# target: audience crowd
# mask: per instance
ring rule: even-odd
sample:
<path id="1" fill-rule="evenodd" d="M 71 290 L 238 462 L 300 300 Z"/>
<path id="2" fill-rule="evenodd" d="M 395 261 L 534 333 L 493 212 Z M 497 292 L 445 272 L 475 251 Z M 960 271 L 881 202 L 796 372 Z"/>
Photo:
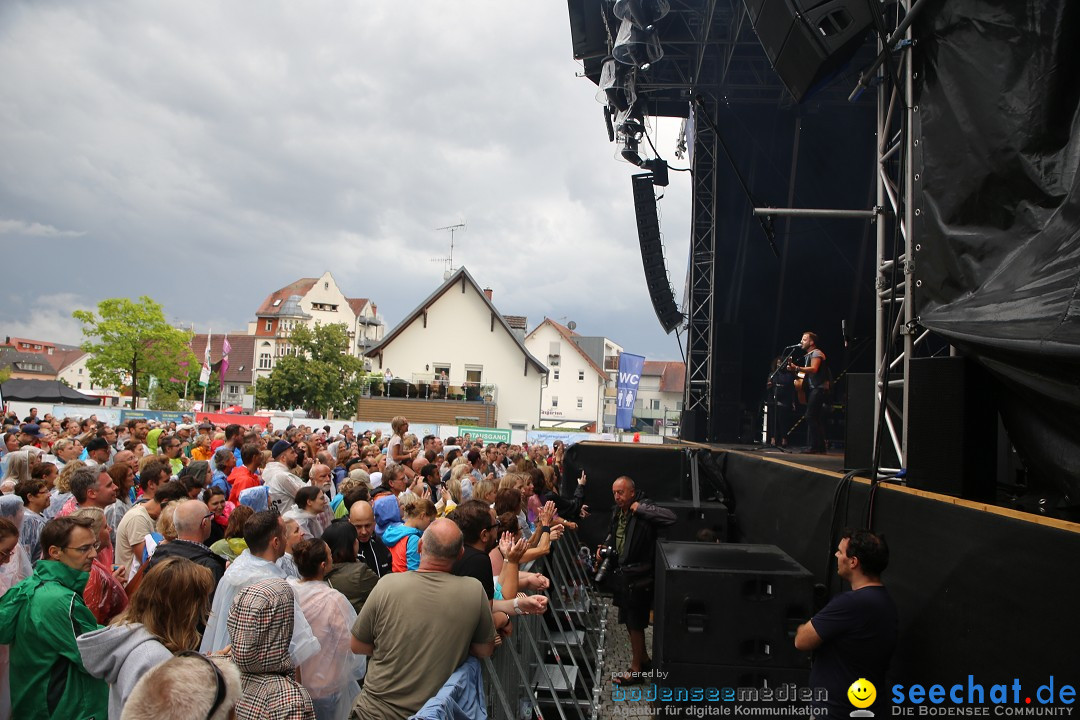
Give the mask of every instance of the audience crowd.
<path id="1" fill-rule="evenodd" d="M 489 444 L 466 437 L 415 437 L 403 416 L 392 419 L 393 435 L 297 425 L 283 429 L 131 420 L 118 427 L 88 418 L 57 418 L 34 410 L 27 418 L 5 417 L 0 461 L 0 720 L 7 718 L 346 718 L 401 718 L 432 705 L 447 681 L 480 683 L 479 673 L 460 675 L 470 656 L 487 657 L 511 633 L 516 616 L 545 613 L 550 579 L 527 569 L 587 512 L 580 497 L 561 498 L 562 447 Z"/>

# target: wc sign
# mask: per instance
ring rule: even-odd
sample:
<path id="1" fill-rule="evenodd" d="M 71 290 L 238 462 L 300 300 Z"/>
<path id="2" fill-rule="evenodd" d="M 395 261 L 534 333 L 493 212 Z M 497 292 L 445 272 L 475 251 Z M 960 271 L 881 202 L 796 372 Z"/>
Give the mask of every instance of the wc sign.
<path id="1" fill-rule="evenodd" d="M 620 429 L 630 429 L 633 424 L 633 412 L 645 357 L 626 353 L 621 353 L 619 361 L 617 388 L 617 398 L 616 427 Z"/>

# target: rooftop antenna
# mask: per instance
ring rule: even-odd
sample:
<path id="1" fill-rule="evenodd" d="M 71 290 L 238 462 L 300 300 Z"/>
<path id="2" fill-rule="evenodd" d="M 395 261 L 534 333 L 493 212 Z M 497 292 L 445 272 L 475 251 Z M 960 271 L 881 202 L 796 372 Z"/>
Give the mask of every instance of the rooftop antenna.
<path id="1" fill-rule="evenodd" d="M 464 231 L 466 227 L 465 222 L 453 225 L 435 228 L 437 230 L 450 230 L 450 247 L 448 256 L 440 258 L 432 258 L 431 262 L 440 262 L 446 265 L 443 275 L 444 280 L 448 280 L 454 271 L 453 259 L 454 241 L 454 233 L 459 230 Z"/>

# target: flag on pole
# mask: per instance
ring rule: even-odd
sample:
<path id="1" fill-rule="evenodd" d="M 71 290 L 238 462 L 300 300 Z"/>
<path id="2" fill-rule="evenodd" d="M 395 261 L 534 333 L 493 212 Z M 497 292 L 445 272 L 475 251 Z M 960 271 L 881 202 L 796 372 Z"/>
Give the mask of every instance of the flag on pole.
<path id="1" fill-rule="evenodd" d="M 228 341 L 226 332 L 223 342 L 221 366 L 219 372 L 219 379 L 220 383 L 219 392 L 223 391 L 225 380 L 225 375 L 228 369 L 229 365 L 228 357 L 231 350 L 231 346 Z"/>
<path id="2" fill-rule="evenodd" d="M 199 384 L 205 387 L 209 381 L 211 372 L 210 367 L 210 345 L 212 334 L 208 332 L 204 355 L 204 361 L 200 373 L 199 380 Z"/>

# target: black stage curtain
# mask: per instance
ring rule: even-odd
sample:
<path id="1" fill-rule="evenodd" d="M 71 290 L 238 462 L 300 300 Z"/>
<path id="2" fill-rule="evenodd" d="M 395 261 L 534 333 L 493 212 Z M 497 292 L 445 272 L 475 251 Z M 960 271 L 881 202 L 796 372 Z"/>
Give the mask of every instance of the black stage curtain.
<path id="1" fill-rule="evenodd" d="M 914 268 L 915 310 L 922 324 L 989 368 L 1006 429 L 1033 476 L 1055 486 L 1072 504 L 1080 501 L 1080 174 L 1080 1 L 1044 0 L 1023 3 L 1007 0 L 932 0 L 915 23 L 917 84 L 915 137 L 916 205 Z"/>

